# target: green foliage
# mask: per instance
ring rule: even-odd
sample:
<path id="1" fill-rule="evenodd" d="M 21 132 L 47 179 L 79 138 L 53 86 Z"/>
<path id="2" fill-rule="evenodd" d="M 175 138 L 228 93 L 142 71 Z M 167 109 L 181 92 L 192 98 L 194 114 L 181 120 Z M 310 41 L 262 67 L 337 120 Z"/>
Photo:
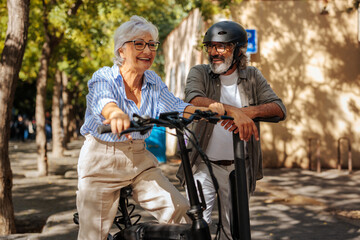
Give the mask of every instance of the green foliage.
<path id="1" fill-rule="evenodd" d="M 215 15 L 224 12 L 228 11 L 232 3 L 233 4 L 241 3 L 243 1 L 241 0 L 220 0 L 216 1 L 212 0 L 191 0 L 193 1 L 193 5 L 197 8 L 199 8 L 205 21 L 211 20 Z"/>
<path id="2" fill-rule="evenodd" d="M 163 42 L 168 34 L 178 25 L 183 18 L 187 16 L 187 12 L 193 8 L 191 1 L 185 0 L 155 0 L 151 1 L 145 0 L 130 1 L 126 0 L 121 0 L 120 2 L 123 7 L 122 8 L 123 14 L 126 16 L 124 20 L 128 20 L 132 15 L 138 15 L 143 17 L 158 27 L 159 31 L 159 38 L 160 42 Z M 164 60 L 163 56 L 161 55 L 162 51 L 162 45 L 160 45 L 157 56 L 152 67 L 153 70 L 156 71 L 162 78 L 166 75 L 163 70 Z"/>
<path id="3" fill-rule="evenodd" d="M 47 30 L 51 35 L 62 39 L 52 53 L 52 57 L 48 72 L 48 82 L 46 107 L 48 111 L 51 104 L 53 81 L 57 69 L 66 73 L 69 79 L 67 88 L 78 97 L 77 104 L 85 107 L 85 96 L 87 92 L 87 82 L 95 71 L 104 66 L 111 66 L 113 55 L 113 35 L 116 28 L 126 21 L 133 15 L 138 15 L 144 17 L 159 28 L 159 39 L 162 43 L 167 36 L 191 10 L 197 7 L 201 10 L 205 20 L 210 19 L 216 14 L 227 8 L 230 4 L 241 0 L 221 0 L 217 1 L 205 0 L 139 0 L 135 1 L 121 0 L 96 1 L 84 0 L 75 16 L 69 16 L 69 10 L 77 0 L 48 1 L 32 0 L 30 6 L 30 23 L 28 37 L 28 41 L 20 74 L 20 83 L 17 91 L 19 96 L 27 96 L 29 106 L 33 108 L 36 91 L 31 90 L 32 97 L 22 93 L 27 86 L 34 88 L 40 65 L 41 50 L 45 39 L 45 32 L 44 19 L 48 20 Z M 162 46 L 161 44 L 152 68 L 164 79 L 164 57 L 162 53 Z M 7 23 L 7 17 L 6 0 L 0 0 L 0 29 L 6 29 Z M 6 31 L 0 31 L 0 46 L 2 50 Z M 15 99 L 14 106 L 23 108 Z M 43 1 L 46 5 L 44 8 Z"/>
<path id="4" fill-rule="evenodd" d="M 30 84 L 36 81 L 37 76 L 40 65 L 41 47 L 44 42 L 44 28 L 42 22 L 42 6 L 41 1 L 37 0 L 30 1 L 30 8 L 29 19 L 30 23 L 28 31 L 28 39 L 25 51 L 21 70 L 19 74 L 20 81 L 25 81 Z"/>
<path id="5" fill-rule="evenodd" d="M 208 20 L 212 18 L 213 16 L 219 12 L 219 8 L 218 5 L 214 4 L 213 4 L 211 0 L 195 0 L 195 6 L 201 10 L 202 15 L 204 19 L 204 20 Z"/>
<path id="6" fill-rule="evenodd" d="M 0 53 L 1 53 L 4 46 L 5 39 L 6 35 L 7 24 L 8 20 L 8 16 L 7 9 L 6 0 L 0 0 L 0 30 L 1 28 L 0 35 Z"/>

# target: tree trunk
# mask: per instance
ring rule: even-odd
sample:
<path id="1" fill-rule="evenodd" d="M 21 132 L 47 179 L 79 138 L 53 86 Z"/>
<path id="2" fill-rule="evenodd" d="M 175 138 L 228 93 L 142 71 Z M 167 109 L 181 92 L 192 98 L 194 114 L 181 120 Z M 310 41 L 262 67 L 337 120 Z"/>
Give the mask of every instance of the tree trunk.
<path id="1" fill-rule="evenodd" d="M 36 107 L 35 115 L 36 121 L 36 140 L 38 159 L 37 164 L 38 162 L 38 176 L 46 176 L 48 173 L 47 148 L 47 142 L 45 128 L 45 104 L 46 96 L 47 74 L 51 51 L 49 38 L 47 38 L 42 47 L 42 53 L 40 61 L 40 68 L 37 79 Z"/>
<path id="2" fill-rule="evenodd" d="M 76 119 L 74 105 L 70 103 L 74 102 L 74 100 L 76 92 L 74 91 L 69 91 L 68 100 L 69 101 L 68 108 L 68 134 L 69 142 L 74 139 L 74 137 L 76 126 Z"/>
<path id="3" fill-rule="evenodd" d="M 63 155 L 64 149 L 62 143 L 63 139 L 62 134 L 60 116 L 60 100 L 61 92 L 62 78 L 62 74 L 63 73 L 58 70 L 57 70 L 55 75 L 55 79 L 53 88 L 52 107 L 52 123 L 51 121 L 52 129 L 52 156 L 55 157 L 62 157 Z"/>
<path id="4" fill-rule="evenodd" d="M 78 139 L 79 135 L 78 134 L 78 121 L 79 119 L 78 114 L 78 110 L 79 110 L 76 105 L 72 104 L 70 104 L 69 109 L 69 132 L 71 140 L 76 139 L 74 140 Z M 75 90 L 71 92 L 70 101 L 73 102 L 78 102 L 78 92 L 79 91 Z M 77 89 L 78 85 L 77 83 L 75 89 Z"/>
<path id="5" fill-rule="evenodd" d="M 49 23 L 48 14 L 52 6 L 56 2 L 49 2 L 43 1 L 43 20 L 45 36 L 45 41 L 42 48 L 42 54 L 40 60 L 40 69 L 38 74 L 37 83 L 36 106 L 36 139 L 38 159 L 38 176 L 46 176 L 48 173 L 47 148 L 47 142 L 45 128 L 45 104 L 46 96 L 47 74 L 49 66 L 51 54 L 56 47 L 61 41 L 64 35 L 64 32 L 58 32 L 58 35 L 49 27 Z M 67 14 L 70 17 L 76 14 L 77 11 L 82 3 L 82 0 L 76 0 L 76 1 L 69 10 Z"/>
<path id="6" fill-rule="evenodd" d="M 18 75 L 20 70 L 27 40 L 29 20 L 29 0 L 7 0 L 8 18 L 8 28 L 6 33 L 6 37 L 3 50 L 0 61 L 0 116 L 2 116 L 0 119 L 0 201 L 0 235 L 8 235 L 16 232 L 14 217 L 14 210 L 12 200 L 12 173 L 8 153 L 8 143 L 10 135 L 10 125 L 11 113 Z"/>
<path id="7" fill-rule="evenodd" d="M 77 139 L 78 136 L 77 131 L 77 127 L 76 120 L 77 122 L 76 115 L 76 114 L 74 106 L 70 106 L 70 115 L 69 113 L 70 118 L 69 127 L 70 139 L 73 140 Z"/>
<path id="8" fill-rule="evenodd" d="M 63 132 L 64 130 L 63 145 L 66 150 L 67 143 L 71 142 L 70 141 L 69 126 L 69 115 L 70 111 L 69 108 L 70 104 L 69 99 L 69 90 L 67 89 L 68 79 L 68 78 L 65 72 L 62 72 L 62 92 L 63 106 L 62 110 L 63 118 Z"/>

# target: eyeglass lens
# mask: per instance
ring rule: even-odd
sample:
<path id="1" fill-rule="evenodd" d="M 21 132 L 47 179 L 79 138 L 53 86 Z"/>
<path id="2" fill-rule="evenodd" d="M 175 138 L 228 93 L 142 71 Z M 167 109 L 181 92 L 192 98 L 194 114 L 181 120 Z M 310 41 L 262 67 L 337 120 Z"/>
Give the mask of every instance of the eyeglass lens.
<path id="1" fill-rule="evenodd" d="M 224 44 L 207 44 L 209 45 L 204 45 L 205 49 L 206 52 L 208 53 L 212 51 L 213 47 L 215 47 L 215 50 L 219 53 L 223 53 L 226 49 L 226 45 Z"/>
<path id="2" fill-rule="evenodd" d="M 144 50 L 146 46 L 147 45 L 148 45 L 150 50 L 152 51 L 156 51 L 157 50 L 159 46 L 159 42 L 154 41 L 150 41 L 147 43 L 143 40 L 134 40 L 133 42 L 136 50 Z"/>

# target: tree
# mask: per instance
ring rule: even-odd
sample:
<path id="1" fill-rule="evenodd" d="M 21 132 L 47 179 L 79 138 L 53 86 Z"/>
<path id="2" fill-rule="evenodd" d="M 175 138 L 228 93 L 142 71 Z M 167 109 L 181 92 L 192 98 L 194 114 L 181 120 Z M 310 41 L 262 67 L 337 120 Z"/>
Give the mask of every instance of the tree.
<path id="1" fill-rule="evenodd" d="M 56 7 L 61 4 L 57 4 L 55 0 L 48 4 L 45 0 L 42 1 L 43 23 L 45 40 L 42 46 L 42 52 L 40 60 L 40 67 L 37 79 L 36 108 L 35 119 L 36 117 L 36 141 L 38 157 L 38 176 L 46 176 L 48 173 L 47 150 L 47 140 L 45 130 L 45 107 L 46 91 L 48 76 L 48 72 L 51 56 L 51 55 L 55 49 L 60 43 L 64 36 L 64 28 L 57 29 L 50 24 L 49 15 L 53 7 Z M 82 3 L 82 0 L 76 0 L 76 2 L 71 5 L 69 9 L 66 13 L 66 17 L 70 17 L 74 16 Z"/>
<path id="2" fill-rule="evenodd" d="M 0 136 L 0 235 L 5 235 L 15 233 L 14 210 L 12 200 L 12 173 L 9 160 L 8 151 L 8 143 L 10 136 L 10 121 L 14 95 L 25 50 L 27 39 L 29 20 L 29 8 L 30 0 L 7 0 L 8 18 L 8 25 L 5 42 L 0 61 L 0 115 L 0 132 L 2 133 Z"/>

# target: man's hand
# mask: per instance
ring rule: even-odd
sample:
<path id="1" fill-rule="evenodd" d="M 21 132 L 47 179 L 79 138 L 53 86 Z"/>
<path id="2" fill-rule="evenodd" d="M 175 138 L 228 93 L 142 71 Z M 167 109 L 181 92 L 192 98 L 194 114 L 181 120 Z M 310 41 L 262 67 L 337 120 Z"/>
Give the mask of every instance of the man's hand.
<path id="1" fill-rule="evenodd" d="M 234 133 L 239 133 L 239 136 L 241 140 L 249 141 L 252 135 L 254 135 L 255 139 L 259 142 L 259 137 L 258 130 L 255 124 L 252 119 L 247 116 L 241 109 L 237 108 L 236 109 L 232 109 L 229 115 L 233 117 L 234 119 L 233 121 L 229 120 L 224 121 L 220 124 L 226 129 L 229 131 L 234 131 Z"/>

